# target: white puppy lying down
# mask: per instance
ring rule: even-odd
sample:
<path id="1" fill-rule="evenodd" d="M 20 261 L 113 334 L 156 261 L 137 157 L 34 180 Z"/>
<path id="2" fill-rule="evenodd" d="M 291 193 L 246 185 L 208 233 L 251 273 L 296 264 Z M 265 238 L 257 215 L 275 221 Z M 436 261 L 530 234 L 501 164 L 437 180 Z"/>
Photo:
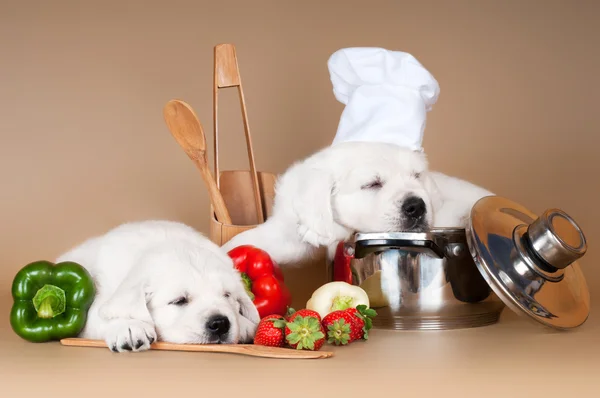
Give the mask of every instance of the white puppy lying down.
<path id="1" fill-rule="evenodd" d="M 337 242 L 347 239 L 355 232 L 421 231 L 431 227 L 465 227 L 470 209 L 477 200 L 493 193 L 465 181 L 436 172 L 429 171 L 426 156 L 422 153 L 383 143 L 369 142 L 345 142 L 325 148 L 302 161 L 293 164 L 277 181 L 272 216 L 264 223 L 255 228 L 237 235 L 222 247 L 227 251 L 242 244 L 251 244 L 266 250 L 274 260 L 282 264 L 298 262 L 308 257 L 318 247 L 327 246 L 331 257 Z"/>
<path id="2" fill-rule="evenodd" d="M 146 350 L 156 340 L 175 343 L 243 343 L 252 341 L 259 319 L 258 311 L 245 291 L 240 275 L 234 268 L 232 260 L 215 244 L 190 227 L 176 222 L 166 221 L 145 221 L 124 224 L 113 229 L 104 235 L 92 238 L 59 257 L 56 261 L 75 261 L 89 270 L 95 282 L 97 293 L 89 312 L 87 322 L 79 337 L 104 340 L 110 349 L 117 352 Z"/>

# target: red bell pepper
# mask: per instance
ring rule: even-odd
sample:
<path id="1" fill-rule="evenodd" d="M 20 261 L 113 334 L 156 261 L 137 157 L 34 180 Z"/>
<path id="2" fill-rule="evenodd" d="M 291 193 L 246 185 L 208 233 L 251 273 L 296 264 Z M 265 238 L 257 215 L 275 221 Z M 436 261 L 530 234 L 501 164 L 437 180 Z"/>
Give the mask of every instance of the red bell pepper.
<path id="1" fill-rule="evenodd" d="M 262 319 L 266 316 L 277 314 L 283 316 L 285 315 L 291 302 L 291 294 L 284 282 L 284 276 L 278 264 L 274 262 L 266 251 L 250 245 L 242 245 L 231 250 L 227 253 L 232 259 L 235 267 L 241 274 L 247 290 Z"/>
<path id="2" fill-rule="evenodd" d="M 352 256 L 348 255 L 345 250 L 345 241 L 340 241 L 337 246 L 335 256 L 333 260 L 333 281 L 342 281 L 347 283 L 352 284 L 352 273 L 351 264 Z"/>

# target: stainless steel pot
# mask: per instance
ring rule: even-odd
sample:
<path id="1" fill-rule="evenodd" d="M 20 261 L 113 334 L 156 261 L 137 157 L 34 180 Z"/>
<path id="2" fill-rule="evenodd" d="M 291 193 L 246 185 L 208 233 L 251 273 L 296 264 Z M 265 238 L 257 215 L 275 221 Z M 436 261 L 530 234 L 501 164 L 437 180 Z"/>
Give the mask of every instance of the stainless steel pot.
<path id="1" fill-rule="evenodd" d="M 558 209 L 549 209 L 539 217 L 518 204 L 497 196 L 482 198 L 473 208 L 468 227 L 464 229 L 435 228 L 423 233 L 357 233 L 351 241 L 344 244 L 345 259 L 338 256 L 328 268 L 329 280 L 343 280 L 363 288 L 369 296 L 372 306 L 379 314 L 373 321 L 374 328 L 421 330 L 452 329 L 483 326 L 495 323 L 506 306 L 550 327 L 567 329 L 579 326 L 585 322 L 589 314 L 589 294 L 586 282 L 577 262 L 586 252 L 587 242 L 581 229 L 570 216 Z"/>

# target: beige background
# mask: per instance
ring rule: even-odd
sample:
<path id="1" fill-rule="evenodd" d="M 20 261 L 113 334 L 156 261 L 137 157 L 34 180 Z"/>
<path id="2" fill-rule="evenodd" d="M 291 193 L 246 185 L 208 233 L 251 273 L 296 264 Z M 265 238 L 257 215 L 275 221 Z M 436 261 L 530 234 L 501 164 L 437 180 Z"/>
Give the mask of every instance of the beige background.
<path id="1" fill-rule="evenodd" d="M 577 219 L 589 239 L 589 252 L 581 262 L 594 298 L 600 289 L 598 188 L 600 124 L 598 105 L 600 54 L 599 2 L 590 1 L 301 1 L 95 1 L 5 1 L 0 2 L 0 264 L 1 320 L 4 341 L 16 352 L 40 353 L 14 337 L 8 329 L 9 287 L 15 272 L 29 261 L 51 259 L 78 242 L 126 221 L 160 218 L 182 221 L 208 233 L 208 196 L 196 169 L 171 137 L 162 118 L 162 108 L 169 99 L 182 98 L 194 107 L 208 134 L 208 147 L 212 146 L 212 51 L 215 44 L 227 42 L 236 44 L 245 90 L 258 169 L 280 173 L 291 163 L 332 142 L 342 108 L 332 95 L 326 62 L 331 53 L 344 46 L 378 46 L 412 52 L 440 81 L 441 97 L 429 115 L 424 144 L 433 168 L 473 181 L 539 212 L 549 207 L 561 207 Z M 223 94 L 221 167 L 231 169 L 247 167 L 241 118 L 234 90 Z M 323 282 L 319 263 L 302 271 L 287 271 L 296 302 L 303 303 L 311 289 Z M 23 359 L 15 369 L 32 369 Z M 160 358 L 180 358 L 164 352 Z M 529 328 L 524 338 L 535 339 Z M 466 362 L 475 369 L 480 362 Z M 467 342 L 467 334 L 455 341 Z"/>

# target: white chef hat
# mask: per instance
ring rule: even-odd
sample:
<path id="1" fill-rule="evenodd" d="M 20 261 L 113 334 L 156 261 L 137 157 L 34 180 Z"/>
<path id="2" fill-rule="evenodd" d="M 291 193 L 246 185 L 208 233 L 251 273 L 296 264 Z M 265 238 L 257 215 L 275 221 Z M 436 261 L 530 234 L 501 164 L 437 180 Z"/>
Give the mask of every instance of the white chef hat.
<path id="1" fill-rule="evenodd" d="M 410 54 L 403 52 L 370 47 L 357 47 L 341 49 L 332 54 L 328 61 L 328 66 L 334 94 L 337 100 L 346 105 L 342 113 L 335 138 L 332 144 L 349 141 L 369 141 L 389 143 L 420 151 L 426 122 L 426 115 L 438 98 L 440 89 L 437 80 Z"/>

